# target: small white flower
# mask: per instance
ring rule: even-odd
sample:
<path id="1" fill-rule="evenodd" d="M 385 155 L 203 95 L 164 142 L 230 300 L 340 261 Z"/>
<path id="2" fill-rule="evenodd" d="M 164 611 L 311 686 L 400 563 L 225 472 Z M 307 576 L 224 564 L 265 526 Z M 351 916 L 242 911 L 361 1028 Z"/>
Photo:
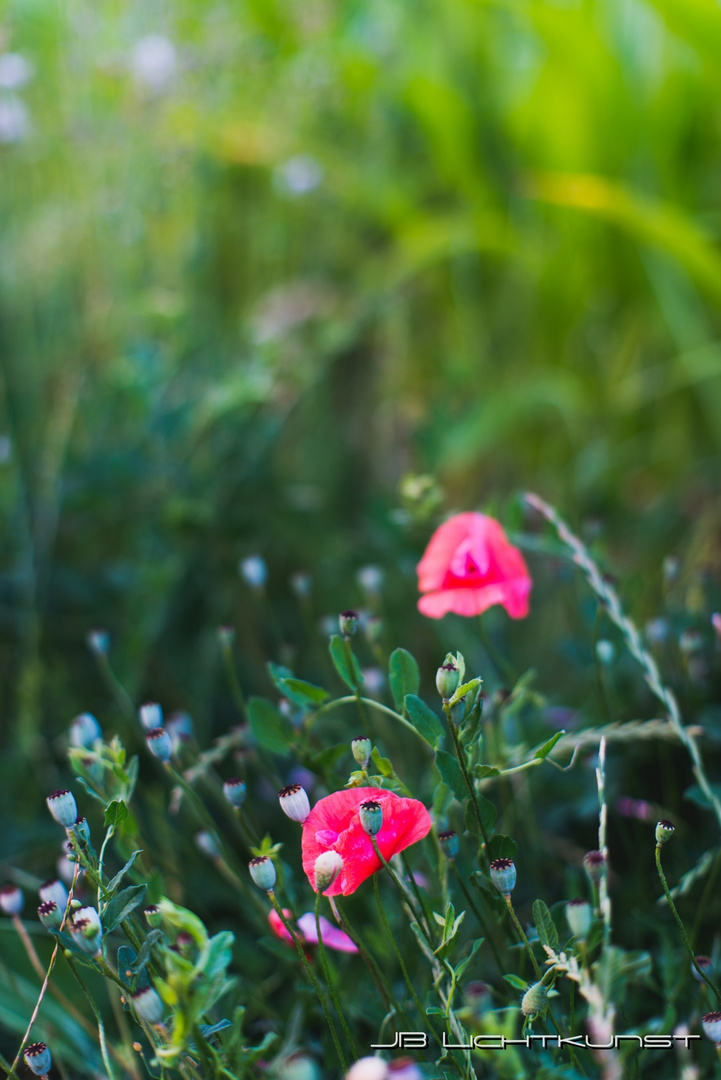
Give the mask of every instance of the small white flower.
<path id="1" fill-rule="evenodd" d="M 176 49 L 170 40 L 159 34 L 151 34 L 140 39 L 135 45 L 132 51 L 130 65 L 132 75 L 137 85 L 157 93 L 165 89 L 176 73 L 177 65 Z"/>

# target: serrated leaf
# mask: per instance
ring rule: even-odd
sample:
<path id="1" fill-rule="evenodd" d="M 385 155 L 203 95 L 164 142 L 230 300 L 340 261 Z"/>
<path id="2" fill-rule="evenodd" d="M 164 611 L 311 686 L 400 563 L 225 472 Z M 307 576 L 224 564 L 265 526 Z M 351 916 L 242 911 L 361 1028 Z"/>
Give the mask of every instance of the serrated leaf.
<path id="1" fill-rule="evenodd" d="M 436 765 L 443 780 L 452 791 L 457 799 L 462 802 L 467 799 L 469 795 L 460 766 L 456 758 L 444 750 L 436 750 Z"/>
<path id="2" fill-rule="evenodd" d="M 389 658 L 389 683 L 396 708 L 405 715 L 406 706 L 405 701 L 406 695 L 416 695 L 420 685 L 420 674 L 417 662 L 410 652 L 402 648 L 396 648 Z"/>
<path id="3" fill-rule="evenodd" d="M 501 858 L 507 858 L 514 859 L 517 852 L 518 846 L 516 842 L 510 836 L 502 834 L 495 834 L 490 840 L 488 847 L 488 856 L 490 861 Z"/>
<path id="4" fill-rule="evenodd" d="M 128 809 L 125 803 L 121 800 L 114 800 L 105 808 L 105 814 L 104 823 L 106 827 L 112 825 L 118 827 L 128 816 Z"/>
<path id="5" fill-rule="evenodd" d="M 541 760 L 546 758 L 561 737 L 565 734 L 565 730 L 560 730 L 553 735 L 533 756 L 533 760 Z"/>
<path id="6" fill-rule="evenodd" d="M 279 679 L 279 685 L 282 691 L 287 696 L 299 704 L 308 705 L 320 704 L 330 696 L 328 691 L 309 682 L 293 677 Z"/>
<path id="7" fill-rule="evenodd" d="M 436 751 L 444 734 L 443 726 L 439 718 L 426 704 L 422 699 L 415 694 L 407 694 L 404 700 L 405 709 L 410 720 L 420 736 Z"/>
<path id="8" fill-rule="evenodd" d="M 554 923 L 550 912 L 544 901 L 537 899 L 532 906 L 532 913 L 539 940 L 542 945 L 547 945 L 556 952 L 559 947 L 559 939 L 558 932 Z"/>
<path id="9" fill-rule="evenodd" d="M 114 896 L 102 911 L 101 920 L 104 932 L 109 933 L 131 913 L 143 901 L 147 891 L 147 884 L 140 884 L 126 888 Z"/>
<path id="10" fill-rule="evenodd" d="M 347 648 L 345 639 L 338 635 L 333 635 L 330 640 L 329 651 L 334 667 L 341 678 L 351 690 L 355 690 L 363 680 L 362 672 L 356 658 L 351 649 Z"/>
<path id="11" fill-rule="evenodd" d="M 133 852 L 128 860 L 121 870 L 112 878 L 107 887 L 107 891 L 112 894 L 116 890 L 122 879 L 132 866 L 138 856 L 142 853 L 142 849 L 138 849 Z"/>
<path id="12" fill-rule="evenodd" d="M 294 737 L 294 732 L 291 724 L 274 703 L 262 697 L 251 697 L 248 703 L 248 714 L 250 727 L 253 734 L 258 743 L 274 753 L 287 754 L 291 743 Z"/>
<path id="13" fill-rule="evenodd" d="M 516 989 L 520 991 L 525 992 L 528 988 L 528 983 L 517 975 L 513 974 L 504 974 L 503 979 Z"/>

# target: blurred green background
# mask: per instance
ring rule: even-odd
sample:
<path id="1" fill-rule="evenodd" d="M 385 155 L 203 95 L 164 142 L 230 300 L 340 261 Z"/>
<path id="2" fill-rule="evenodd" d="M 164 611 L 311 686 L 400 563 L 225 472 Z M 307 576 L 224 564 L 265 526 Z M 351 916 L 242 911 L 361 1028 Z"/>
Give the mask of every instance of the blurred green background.
<path id="1" fill-rule="evenodd" d="M 313 618 L 363 601 L 354 574 L 369 561 L 385 567 L 389 645 L 410 644 L 432 667 L 453 642 L 415 614 L 415 563 L 442 511 L 486 507 L 518 529 L 525 527 L 513 495 L 535 488 L 598 539 L 645 617 L 656 609 L 664 554 L 679 549 L 686 574 L 716 572 L 721 393 L 719 204 L 721 11 L 715 0 L 576 0 L 485 3 L 480 0 L 284 0 L 69 3 L 17 0 L 2 4 L 0 74 L 0 500 L 3 522 L 0 563 L 0 718 L 6 752 L 50 769 L 46 742 L 84 708 L 103 710 L 108 698 L 84 643 L 88 629 L 108 628 L 118 668 L 137 702 L 149 696 L 193 711 L 206 735 L 229 721 L 214 630 L 225 622 L 237 627 L 242 679 L 253 692 L 269 692 L 263 661 L 305 633 L 289 575 L 301 570 L 313 576 Z M 556 624 L 552 608 L 514 633 L 531 662 L 542 668 Z M 268 561 L 267 610 L 238 575 L 238 560 L 256 552 Z M 441 491 L 423 521 L 407 477 L 429 472 Z M 301 655 L 297 670 L 312 678 L 312 663 Z"/>

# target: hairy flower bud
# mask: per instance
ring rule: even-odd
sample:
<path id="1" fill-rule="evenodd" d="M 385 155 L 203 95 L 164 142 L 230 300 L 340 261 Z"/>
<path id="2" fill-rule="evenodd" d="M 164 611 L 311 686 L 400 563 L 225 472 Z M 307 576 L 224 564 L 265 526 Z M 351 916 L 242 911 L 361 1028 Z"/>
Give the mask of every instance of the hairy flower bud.
<path id="1" fill-rule="evenodd" d="M 352 739 L 351 745 L 352 753 L 355 760 L 362 769 L 366 769 L 370 758 L 372 747 L 372 743 L 370 738 L 366 736 L 359 736 Z"/>
<path id="2" fill-rule="evenodd" d="M 343 866 L 343 859 L 335 850 L 329 850 L 322 853 L 316 858 L 314 866 L 314 882 L 316 891 L 322 893 L 332 885 L 337 878 L 341 871 Z"/>
<path id="3" fill-rule="evenodd" d="M 492 883 L 501 894 L 505 897 L 509 896 L 515 886 L 517 875 L 515 865 L 512 859 L 508 858 L 500 858 L 490 862 L 490 875 Z"/>
<path id="4" fill-rule="evenodd" d="M 548 1004 L 546 987 L 540 982 L 536 982 L 528 988 L 523 996 L 522 1001 L 521 1008 L 524 1015 L 530 1018 L 534 1018 L 545 1013 Z"/>
<path id="5" fill-rule="evenodd" d="M 286 815 L 292 820 L 302 824 L 310 814 L 310 805 L 307 793 L 301 785 L 297 783 L 284 787 L 278 794 L 281 808 Z"/>
<path id="6" fill-rule="evenodd" d="M 339 615 L 339 623 L 341 634 L 345 637 L 349 637 L 355 634 L 358 626 L 359 618 L 358 614 L 354 611 L 350 610 L 346 610 Z"/>
<path id="7" fill-rule="evenodd" d="M 57 790 L 47 797 L 46 801 L 51 814 L 58 823 L 66 828 L 71 827 L 78 818 L 76 801 L 71 791 L 67 790 Z"/>
<path id="8" fill-rule="evenodd" d="M 655 840 L 658 845 L 663 845 L 672 837 L 675 831 L 675 825 L 671 822 L 667 820 L 661 820 L 656 824 L 655 833 Z"/>
<path id="9" fill-rule="evenodd" d="M 382 827 L 383 819 L 383 810 L 381 804 L 374 800 L 368 800 L 360 804 L 359 810 L 360 822 L 363 829 L 369 836 L 374 837 L 379 833 Z"/>
<path id="10" fill-rule="evenodd" d="M 277 876 L 275 867 L 271 859 L 267 856 L 261 856 L 251 860 L 249 864 L 249 871 L 254 882 L 258 887 L 267 891 L 272 891 L 275 885 Z"/>

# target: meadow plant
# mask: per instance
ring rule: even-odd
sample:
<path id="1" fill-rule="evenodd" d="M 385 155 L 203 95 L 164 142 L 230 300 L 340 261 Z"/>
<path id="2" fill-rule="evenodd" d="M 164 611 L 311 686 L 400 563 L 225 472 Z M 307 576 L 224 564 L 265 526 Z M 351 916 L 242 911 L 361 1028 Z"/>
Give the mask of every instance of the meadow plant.
<path id="1" fill-rule="evenodd" d="M 161 704 L 133 706 L 110 667 L 109 642 L 90 647 L 117 695 L 116 730 L 85 712 L 70 724 L 66 783 L 46 797 L 72 878 L 39 884 L 38 923 L 23 919 L 24 893 L 35 882 L 31 871 L 18 862 L 0 893 L 0 905 L 20 944 L 11 978 L 32 1003 L 17 1029 L 14 1057 L 0 1057 L 3 1073 L 18 1080 L 25 1065 L 35 1076 L 105 1075 L 111 1080 L 271 1077 L 306 1080 L 345 1075 L 351 1080 L 553 1077 L 675 1076 L 679 1060 L 688 1078 L 708 1075 L 721 1048 L 721 1006 L 708 907 L 721 848 L 704 851 L 682 880 L 671 882 L 661 856 L 677 871 L 682 864 L 683 805 L 663 807 L 677 817 L 639 815 L 635 855 L 645 884 L 636 917 L 654 932 L 630 934 L 617 897 L 620 833 L 608 806 L 613 754 L 641 741 L 673 739 L 677 756 L 688 755 L 698 806 L 721 823 L 721 798 L 706 774 L 699 727 L 684 724 L 676 694 L 587 549 L 548 505 L 531 495 L 526 504 L 545 518 L 588 580 L 601 612 L 614 625 L 664 714 L 648 719 L 542 733 L 547 706 L 527 672 L 504 684 L 508 663 L 489 640 L 482 665 L 470 667 L 451 639 L 437 670 L 422 671 L 410 651 L 398 646 L 386 658 L 388 695 L 366 696 L 361 665 L 380 643 L 364 637 L 365 612 L 343 610 L 317 682 L 274 660 L 260 676 L 273 688 L 272 696 L 247 696 L 238 679 L 230 627 L 219 638 L 238 714 L 230 728 L 204 750 L 187 713 L 163 719 Z M 450 611 L 470 620 L 501 604 L 515 620 L 528 614 L 531 577 L 523 556 L 493 517 L 467 512 L 448 519 L 434 534 L 418 567 L 421 612 L 435 619 Z M 549 790 L 574 799 L 592 825 L 584 849 L 559 833 Z M 265 561 L 250 555 L 239 567 L 251 587 L 261 593 L 267 581 Z M 381 605 L 384 576 L 365 567 L 359 577 L 367 602 Z M 595 648 L 600 670 L 614 669 L 616 650 Z M 702 902 L 694 913 L 686 897 L 705 880 Z M 544 897 L 530 891 L 540 879 Z"/>

